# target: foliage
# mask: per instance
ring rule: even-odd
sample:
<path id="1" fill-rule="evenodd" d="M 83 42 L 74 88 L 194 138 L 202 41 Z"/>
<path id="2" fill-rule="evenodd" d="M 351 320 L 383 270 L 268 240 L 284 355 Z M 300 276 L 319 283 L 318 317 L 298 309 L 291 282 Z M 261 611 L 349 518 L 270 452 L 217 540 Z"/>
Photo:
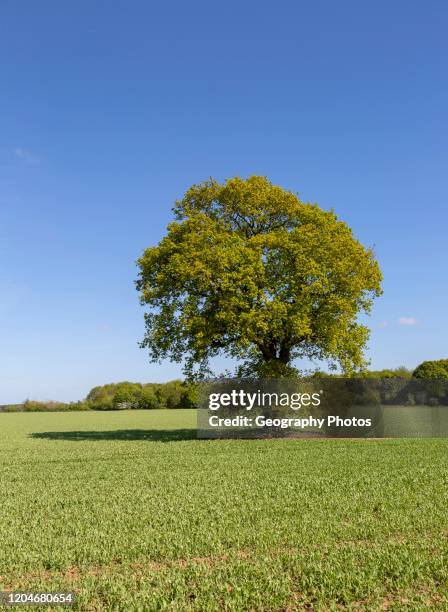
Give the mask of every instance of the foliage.
<path id="1" fill-rule="evenodd" d="M 75 402 L 67 403 L 56 401 L 41 401 L 26 399 L 23 404 L 14 406 L 15 410 L 10 410 L 13 411 L 38 412 L 52 412 L 85 410 L 89 408 L 82 402 Z"/>
<path id="2" fill-rule="evenodd" d="M 155 409 L 164 408 L 158 386 L 153 384 L 148 384 L 142 386 L 138 400 L 138 407 L 142 409 Z"/>
<path id="3" fill-rule="evenodd" d="M 114 392 L 112 398 L 112 404 L 114 409 L 134 409 L 139 407 L 142 390 L 142 385 L 139 383 L 131 383 L 126 381 L 115 385 Z"/>
<path id="4" fill-rule="evenodd" d="M 62 411 L 99 410 L 196 408 L 198 403 L 198 389 L 196 383 L 185 381 L 176 380 L 165 383 L 135 383 L 126 381 L 94 387 L 88 394 L 85 400 L 67 403 L 56 401 L 40 401 L 27 399 L 23 404 L 4 405 L 0 406 L 0 412 L 55 412 Z M 386 369 L 375 371 L 364 370 L 356 375 L 361 378 L 380 379 L 390 379 L 391 386 L 384 395 L 385 387 L 381 387 L 381 400 L 386 403 L 395 403 L 400 402 L 407 403 L 428 404 L 431 398 L 431 403 L 444 404 L 448 402 L 446 386 L 438 387 L 427 385 L 419 391 L 418 397 L 414 397 L 415 387 L 403 387 L 403 379 L 408 380 L 412 378 L 444 378 L 440 376 L 420 376 L 419 372 L 439 373 L 440 365 L 435 368 L 431 365 L 428 371 L 426 364 L 434 364 L 446 363 L 447 359 L 440 362 L 425 362 L 416 371 L 417 376 L 403 366 L 393 369 Z M 346 375 L 316 371 L 309 377 L 313 379 L 332 378 L 346 378 Z"/>
<path id="5" fill-rule="evenodd" d="M 86 397 L 86 401 L 92 410 L 141 409 L 175 408 L 192 407 L 192 392 L 188 385 L 179 380 L 175 380 L 164 383 L 151 383 L 145 384 L 126 381 L 98 386 L 92 389 Z"/>
<path id="6" fill-rule="evenodd" d="M 88 393 L 86 397 L 86 401 L 92 409 L 113 409 L 113 399 L 116 387 L 117 384 L 111 383 L 104 385 L 95 387 Z"/>
<path id="7" fill-rule="evenodd" d="M 412 376 L 412 371 L 403 366 L 392 369 L 372 370 L 363 371 L 362 376 L 365 377 L 377 379 L 388 378 L 401 378 L 410 379 Z"/>
<path id="8" fill-rule="evenodd" d="M 448 405 L 448 359 L 440 359 L 442 360 L 424 361 L 413 371 L 413 379 L 417 381 L 421 380 L 424 383 L 427 390 L 427 394 L 430 398 L 432 405 Z"/>
<path id="9" fill-rule="evenodd" d="M 53 401 L 45 402 L 27 399 L 23 404 L 6 405 L 0 406 L 0 412 L 52 412 L 74 410 L 106 410 L 180 408 L 195 408 L 197 404 L 197 390 L 194 385 L 178 380 L 174 380 L 164 383 L 149 383 L 145 384 L 126 381 L 94 387 L 88 394 L 85 400 L 81 401 L 68 403 Z"/>
<path id="10" fill-rule="evenodd" d="M 414 370 L 413 375 L 414 378 L 427 379 L 448 379 L 448 359 L 440 359 L 442 360 L 424 361 Z"/>
<path id="11" fill-rule="evenodd" d="M 0 572 L 3 591 L 77 592 L 76 610 L 270 610 L 423 610 L 448 608 L 447 467 L 448 439 L 342 440 L 267 440 L 195 441 L 196 413 L 190 410 L 166 410 L 63 414 L 1 414 L 0 440 L 3 467 L 0 485 Z"/>
<path id="12" fill-rule="evenodd" d="M 136 284 L 142 303 L 151 307 L 145 315 L 146 333 L 141 345 L 147 348 L 153 361 L 169 358 L 177 362 L 185 361 L 185 372 L 189 378 L 203 377 L 210 372 L 209 359 L 221 353 L 243 362 L 238 375 L 289 376 L 296 372 L 292 366 L 295 359 L 305 357 L 327 361 L 333 369 L 338 365 L 347 373 L 364 366 L 363 350 L 369 335 L 368 328 L 357 321 L 359 312 L 370 312 L 373 298 L 381 293 L 381 274 L 371 249 L 365 249 L 354 237 L 350 228 L 331 211 L 324 211 L 316 205 L 301 202 L 296 194 L 274 185 L 265 177 L 253 176 L 245 180 L 235 177 L 222 184 L 213 179 L 191 187 L 174 208 L 175 221 L 169 225 L 167 234 L 158 245 L 148 248 L 138 262 L 140 274 Z"/>
<path id="13" fill-rule="evenodd" d="M 384 378 L 398 378 L 411 379 L 413 372 L 404 366 L 400 366 L 396 368 L 377 370 L 369 370 L 365 369 L 353 375 L 356 377 L 361 378 L 383 379 Z M 335 378 L 346 377 L 346 374 L 330 373 L 318 370 L 313 372 L 311 377 L 316 378 L 324 378 L 333 377 Z"/>

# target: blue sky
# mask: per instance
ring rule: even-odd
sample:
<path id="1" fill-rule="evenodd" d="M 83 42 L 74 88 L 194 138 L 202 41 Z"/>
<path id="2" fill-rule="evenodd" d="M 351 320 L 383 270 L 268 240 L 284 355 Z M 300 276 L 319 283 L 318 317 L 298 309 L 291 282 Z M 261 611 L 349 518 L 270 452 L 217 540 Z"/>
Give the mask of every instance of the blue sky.
<path id="1" fill-rule="evenodd" d="M 447 307 L 448 137 L 448 5 L 444 2 L 242 2 L 58 1 L 3 0 L 0 7 L 0 351 L 0 404 L 31 398 L 74 400 L 83 397 L 93 385 L 126 379 L 145 381 L 167 380 L 181 374 L 178 364 L 151 365 L 138 345 L 144 331 L 143 315 L 133 283 L 137 273 L 135 261 L 144 248 L 159 241 L 171 216 L 171 206 L 190 184 L 206 179 L 261 174 L 325 208 L 333 207 L 365 245 L 373 245 L 384 274 L 384 296 L 377 302 L 369 321 L 372 331 L 369 352 L 373 367 L 413 366 L 425 359 L 448 357 Z"/>

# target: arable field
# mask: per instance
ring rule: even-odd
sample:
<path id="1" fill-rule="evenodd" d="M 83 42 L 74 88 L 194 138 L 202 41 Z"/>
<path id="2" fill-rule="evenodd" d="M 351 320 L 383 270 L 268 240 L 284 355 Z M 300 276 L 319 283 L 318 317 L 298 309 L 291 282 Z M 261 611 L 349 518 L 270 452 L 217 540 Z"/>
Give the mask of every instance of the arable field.
<path id="1" fill-rule="evenodd" d="M 335 609 L 396 610 L 448 609 L 448 439 L 402 440 L 195 440 L 195 411 L 148 411 L 0 414 L 1 507 L 0 528 L 0 573 L 2 590 L 71 591 L 78 593 L 77 610 L 266 610 Z"/>

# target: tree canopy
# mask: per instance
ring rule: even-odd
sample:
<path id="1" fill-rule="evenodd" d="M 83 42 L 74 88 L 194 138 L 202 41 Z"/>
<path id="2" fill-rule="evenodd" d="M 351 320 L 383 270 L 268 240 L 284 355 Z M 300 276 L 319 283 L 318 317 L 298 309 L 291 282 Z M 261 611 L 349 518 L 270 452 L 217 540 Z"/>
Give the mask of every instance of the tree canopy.
<path id="1" fill-rule="evenodd" d="M 381 272 L 371 249 L 367 249 L 354 237 L 350 228 L 332 211 L 325 211 L 315 204 L 303 203 L 296 194 L 273 184 L 265 177 L 251 176 L 246 180 L 236 177 L 221 183 L 213 179 L 192 186 L 174 208 L 175 220 L 168 226 L 166 235 L 158 245 L 147 248 L 138 262 L 140 276 L 136 282 L 142 304 L 150 307 L 145 314 L 146 332 L 141 346 L 147 348 L 151 360 L 158 361 L 165 358 L 184 363 L 187 376 L 193 378 L 210 374 L 209 359 L 221 353 L 239 361 L 239 374 L 267 376 L 285 376 L 295 372 L 294 361 L 301 358 L 326 361 L 330 368 L 340 367 L 346 374 L 365 366 L 364 351 L 369 334 L 369 329 L 358 321 L 358 314 L 370 312 L 373 298 L 381 293 Z"/>
<path id="2" fill-rule="evenodd" d="M 174 380 L 164 383 L 148 383 L 144 384 L 126 381 L 94 387 L 88 394 L 85 401 L 86 407 L 95 410 L 132 409 L 188 408 L 194 405 L 196 392 L 193 387 L 178 380 Z"/>
<path id="3" fill-rule="evenodd" d="M 448 379 L 448 359 L 442 359 L 440 360 L 424 361 L 418 366 L 416 368 L 413 373 L 413 378 L 426 379 Z"/>

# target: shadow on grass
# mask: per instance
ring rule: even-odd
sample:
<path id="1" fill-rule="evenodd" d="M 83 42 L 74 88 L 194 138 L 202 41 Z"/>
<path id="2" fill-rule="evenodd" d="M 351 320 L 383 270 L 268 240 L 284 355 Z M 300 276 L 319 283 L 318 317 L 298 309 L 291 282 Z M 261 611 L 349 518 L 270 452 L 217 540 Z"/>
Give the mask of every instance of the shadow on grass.
<path id="1" fill-rule="evenodd" d="M 141 429 L 126 429 L 124 430 L 96 431 L 58 431 L 38 432 L 30 434 L 30 437 L 37 439 L 73 441 L 94 441 L 109 440 L 134 441 L 139 440 L 169 442 L 197 439 L 196 429 L 149 430 Z"/>

